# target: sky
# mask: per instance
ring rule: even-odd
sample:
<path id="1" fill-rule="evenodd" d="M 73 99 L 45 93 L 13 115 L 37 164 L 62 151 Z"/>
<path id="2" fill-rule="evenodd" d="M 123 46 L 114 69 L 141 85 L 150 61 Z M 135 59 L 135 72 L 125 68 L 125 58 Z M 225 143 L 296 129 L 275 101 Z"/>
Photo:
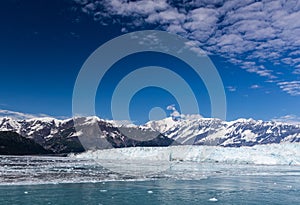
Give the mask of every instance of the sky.
<path id="1" fill-rule="evenodd" d="M 300 2 L 296 0 L 259 1 L 249 0 L 176 0 L 172 1 L 160 0 L 137 0 L 133 1 L 113 0 L 94 1 L 90 0 L 27 0 L 1 1 L 0 16 L 1 25 L 0 40 L 0 115 L 28 117 L 39 116 L 52 116 L 60 118 L 72 117 L 72 95 L 75 82 L 82 65 L 95 50 L 106 42 L 126 33 L 151 29 L 164 31 L 184 37 L 206 52 L 218 71 L 224 86 L 227 102 L 227 113 L 226 120 L 234 120 L 240 118 L 249 118 L 292 122 L 300 120 Z M 144 66 L 162 66 L 177 72 L 195 90 L 201 90 L 196 96 L 201 116 L 211 117 L 211 106 L 208 92 L 201 80 L 197 78 L 183 62 L 171 56 L 155 53 L 140 52 L 126 57 L 115 63 L 105 76 L 99 85 L 95 99 L 96 114 L 102 119 L 112 119 L 111 106 L 112 93 L 120 81 L 130 72 Z M 132 97 L 129 110 L 133 122 L 143 123 L 149 120 L 149 113 L 159 106 L 168 116 L 172 110 L 166 108 L 172 104 L 180 113 L 180 106 L 173 94 L 157 87 L 143 88 Z"/>

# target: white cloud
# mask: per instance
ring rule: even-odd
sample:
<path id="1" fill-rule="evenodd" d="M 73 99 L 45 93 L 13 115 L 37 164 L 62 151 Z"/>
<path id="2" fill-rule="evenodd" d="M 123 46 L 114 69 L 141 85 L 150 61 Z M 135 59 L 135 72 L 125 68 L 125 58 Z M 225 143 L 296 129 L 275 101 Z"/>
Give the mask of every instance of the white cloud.
<path id="1" fill-rule="evenodd" d="M 168 32 L 173 33 L 182 34 L 186 34 L 186 30 L 184 29 L 183 28 L 181 25 L 169 25 L 166 29 Z"/>
<path id="2" fill-rule="evenodd" d="M 158 23 L 163 24 L 178 25 L 182 24 L 185 20 L 186 16 L 185 15 L 178 12 L 177 9 L 172 8 L 167 10 L 159 12 L 152 13 L 144 20 L 148 23 Z"/>
<path id="3" fill-rule="evenodd" d="M 167 106 L 167 110 L 175 111 L 176 110 L 175 105 L 176 104 L 172 104 L 172 105 Z"/>
<path id="4" fill-rule="evenodd" d="M 218 13 L 216 10 L 208 8 L 200 8 L 192 10 L 187 14 L 187 21 L 183 24 L 183 28 L 185 28 L 191 35 L 190 37 L 194 38 L 201 42 L 205 42 L 206 41 L 213 35 L 217 28 L 216 22 L 218 21 Z"/>
<path id="5" fill-rule="evenodd" d="M 180 119 L 190 119 L 190 120 L 202 118 L 204 117 L 199 114 L 181 114 L 176 108 L 174 104 L 171 105 L 167 106 L 167 110 L 168 110 L 172 111 L 170 115 L 171 118 L 172 116 L 172 118 L 177 120 Z"/>
<path id="6" fill-rule="evenodd" d="M 150 0 L 152 1 L 147 0 L 143 0 L 132 2 L 128 1 L 116 0 L 111 0 L 107 1 L 103 1 L 104 4 L 106 4 L 108 11 L 114 12 L 110 14 L 116 14 L 124 16 L 131 16 L 135 14 L 138 15 L 148 16 L 156 12 L 164 10 L 170 7 L 164 0 Z"/>
<path id="7" fill-rule="evenodd" d="M 6 110 L 0 110 L 0 117 L 8 117 L 16 119 L 27 119 L 36 118 L 45 117 L 49 117 L 48 115 L 44 114 L 31 114 L 18 112 L 14 111 Z"/>
<path id="8" fill-rule="evenodd" d="M 164 30 L 181 35 L 193 41 L 197 41 L 201 49 L 209 53 L 223 56 L 247 71 L 271 79 L 278 78 L 277 74 L 270 69 L 265 67 L 260 61 L 265 61 L 277 64 L 284 63 L 289 65 L 295 70 L 284 72 L 291 72 L 288 74 L 299 74 L 299 68 L 295 68 L 300 64 L 300 55 L 299 51 L 300 43 L 300 0 L 280 0 L 276 1 L 272 0 L 263 0 L 258 2 L 254 0 L 230 0 L 226 1 L 220 0 L 196 0 L 192 1 L 176 2 L 164 0 L 139 0 L 135 1 L 115 0 L 92 1 L 84 0 L 75 0 L 85 13 L 91 15 L 97 20 L 103 24 L 108 24 L 104 19 L 110 18 L 114 21 L 120 21 L 124 27 L 137 27 L 147 24 L 155 25 Z M 123 16 L 127 19 L 122 21 Z M 246 58 L 248 62 L 244 62 Z"/>
<path id="9" fill-rule="evenodd" d="M 256 84 L 252 85 L 249 87 L 252 89 L 257 89 L 261 87 L 262 86 L 260 86 Z"/>
<path id="10" fill-rule="evenodd" d="M 170 115 L 173 119 L 176 119 L 181 118 L 185 115 L 180 114 L 179 111 L 178 112 L 174 104 L 171 105 L 167 106 L 167 110 L 168 110 L 172 111 Z"/>
<path id="11" fill-rule="evenodd" d="M 242 68 L 251 73 L 255 73 L 263 77 L 269 77 L 267 78 L 272 79 L 277 78 L 276 76 L 272 74 L 274 72 L 271 70 L 266 69 L 263 65 L 257 65 L 257 63 L 255 62 L 250 61 L 247 61 L 239 63 L 241 64 L 241 68 Z"/>
<path id="12" fill-rule="evenodd" d="M 284 115 L 286 116 L 276 117 L 273 119 L 272 120 L 272 121 L 279 122 L 283 122 L 293 124 L 300 124 L 300 117 L 295 115 Z"/>
<path id="13" fill-rule="evenodd" d="M 300 75 L 300 64 L 298 66 L 297 64 L 295 71 L 294 69 L 293 74 L 295 74 Z"/>
<path id="14" fill-rule="evenodd" d="M 282 90 L 289 94 L 293 96 L 300 96 L 300 81 L 288 81 L 284 82 L 281 82 L 277 83 Z"/>
<path id="15" fill-rule="evenodd" d="M 236 91 L 236 87 L 232 86 L 227 86 L 226 88 L 229 90 L 227 91 L 234 92 Z"/>

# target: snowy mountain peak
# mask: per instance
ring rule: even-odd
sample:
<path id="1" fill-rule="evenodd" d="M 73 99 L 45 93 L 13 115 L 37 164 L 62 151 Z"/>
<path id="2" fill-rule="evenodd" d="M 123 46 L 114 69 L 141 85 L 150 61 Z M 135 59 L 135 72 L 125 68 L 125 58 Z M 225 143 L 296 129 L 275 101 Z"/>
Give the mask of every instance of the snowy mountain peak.
<path id="1" fill-rule="evenodd" d="M 296 125 L 277 122 L 265 122 L 260 120 L 246 119 L 239 119 L 234 121 L 228 122 L 213 118 L 203 118 L 198 115 L 182 115 L 181 119 L 175 119 L 171 117 L 156 121 L 150 121 L 143 125 L 138 126 L 133 124 L 109 120 L 104 120 L 95 116 L 89 117 L 80 117 L 73 119 L 60 120 L 48 117 L 17 120 L 8 117 L 0 118 L 0 131 L 13 131 L 27 138 L 31 138 L 48 150 L 49 147 L 53 151 L 57 150 L 66 152 L 72 150 L 79 150 L 83 149 L 78 139 L 86 136 L 81 129 L 89 130 L 91 127 L 98 126 L 102 132 L 102 137 L 106 138 L 114 147 L 135 146 L 141 145 L 156 146 L 172 144 L 195 145 L 209 145 L 234 147 L 286 142 L 300 142 L 300 125 Z M 96 137 L 97 133 L 90 130 L 89 137 Z"/>
<path id="2" fill-rule="evenodd" d="M 162 120 L 149 122 L 144 125 L 150 127 L 153 129 L 158 131 L 182 144 L 210 145 L 233 146 L 252 146 L 258 144 L 278 143 L 286 141 L 292 142 L 296 142 L 300 141 L 300 126 L 285 123 L 273 122 L 250 119 L 237 119 L 237 120 L 228 122 L 213 118 L 205 118 L 197 117 L 195 118 L 183 118 L 179 120 L 174 120 L 171 118 L 167 118 Z"/>
<path id="3" fill-rule="evenodd" d="M 156 130 L 162 133 L 163 133 L 175 126 L 175 125 L 180 123 L 180 121 L 176 120 L 175 120 L 171 117 L 166 118 L 161 120 L 155 121 L 151 121 L 147 122 L 144 126 L 151 128 L 154 130 Z"/>

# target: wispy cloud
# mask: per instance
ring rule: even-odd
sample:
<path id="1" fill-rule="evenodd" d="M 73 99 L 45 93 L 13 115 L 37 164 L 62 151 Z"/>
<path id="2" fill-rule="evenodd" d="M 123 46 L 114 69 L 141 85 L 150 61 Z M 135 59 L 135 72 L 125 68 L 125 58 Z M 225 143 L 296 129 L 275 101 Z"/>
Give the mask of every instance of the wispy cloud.
<path id="1" fill-rule="evenodd" d="M 15 119 L 21 120 L 24 119 L 39 118 L 46 117 L 50 117 L 49 115 L 43 114 L 31 114 L 19 112 L 8 110 L 0 110 L 0 117 L 9 117 Z"/>
<path id="2" fill-rule="evenodd" d="M 262 87 L 256 84 L 253 85 L 251 85 L 250 88 L 253 89 L 257 89 Z"/>
<path id="3" fill-rule="evenodd" d="M 272 120 L 278 122 L 283 122 L 293 124 L 300 124 L 300 117 L 295 115 L 284 115 L 286 116 L 277 117 Z"/>
<path id="4" fill-rule="evenodd" d="M 275 64 L 286 64 L 294 68 L 290 74 L 296 75 L 300 74 L 300 55 L 299 51 L 300 41 L 300 3 L 298 0 L 280 1 L 266 0 L 260 1 L 251 0 L 239 1 L 241 0 L 185 1 L 149 0 L 127 1 L 119 0 L 87 1 L 89 0 L 74 0 L 84 12 L 92 16 L 97 21 L 104 25 L 108 23 L 120 22 L 124 25 L 123 32 L 132 28 L 142 27 L 148 24 L 157 26 L 161 29 L 177 34 L 181 35 L 193 41 L 197 41 L 198 45 L 204 50 L 209 53 L 220 55 L 249 72 L 270 79 L 278 78 L 277 74 L 272 69 L 264 67 L 263 62 L 272 62 Z"/>
<path id="5" fill-rule="evenodd" d="M 300 65 L 297 65 L 295 71 L 294 69 L 293 74 L 300 75 Z"/>
<path id="6" fill-rule="evenodd" d="M 226 88 L 229 90 L 227 91 L 234 92 L 236 91 L 236 87 L 232 86 L 227 86 Z"/>
<path id="7" fill-rule="evenodd" d="M 280 82 L 276 84 L 284 91 L 293 96 L 300 96 L 300 81 L 288 81 L 284 82 Z"/>

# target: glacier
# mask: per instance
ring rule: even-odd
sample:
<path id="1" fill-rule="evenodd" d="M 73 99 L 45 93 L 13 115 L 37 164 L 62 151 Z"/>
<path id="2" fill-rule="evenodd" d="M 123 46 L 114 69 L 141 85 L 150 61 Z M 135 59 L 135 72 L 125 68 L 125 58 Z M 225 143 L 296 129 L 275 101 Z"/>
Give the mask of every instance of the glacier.
<path id="1" fill-rule="evenodd" d="M 84 159 L 91 159 L 103 161 L 116 161 L 119 163 L 127 163 L 130 161 L 151 162 L 156 161 L 176 161 L 205 163 L 210 162 L 215 163 L 238 164 L 269 165 L 285 165 L 300 166 L 300 143 L 283 143 L 279 144 L 258 145 L 250 147 L 231 147 L 209 146 L 200 146 L 186 145 L 180 146 L 158 147 L 135 147 L 99 150 L 91 150 L 78 154 L 70 154 L 69 156 L 73 158 Z"/>

